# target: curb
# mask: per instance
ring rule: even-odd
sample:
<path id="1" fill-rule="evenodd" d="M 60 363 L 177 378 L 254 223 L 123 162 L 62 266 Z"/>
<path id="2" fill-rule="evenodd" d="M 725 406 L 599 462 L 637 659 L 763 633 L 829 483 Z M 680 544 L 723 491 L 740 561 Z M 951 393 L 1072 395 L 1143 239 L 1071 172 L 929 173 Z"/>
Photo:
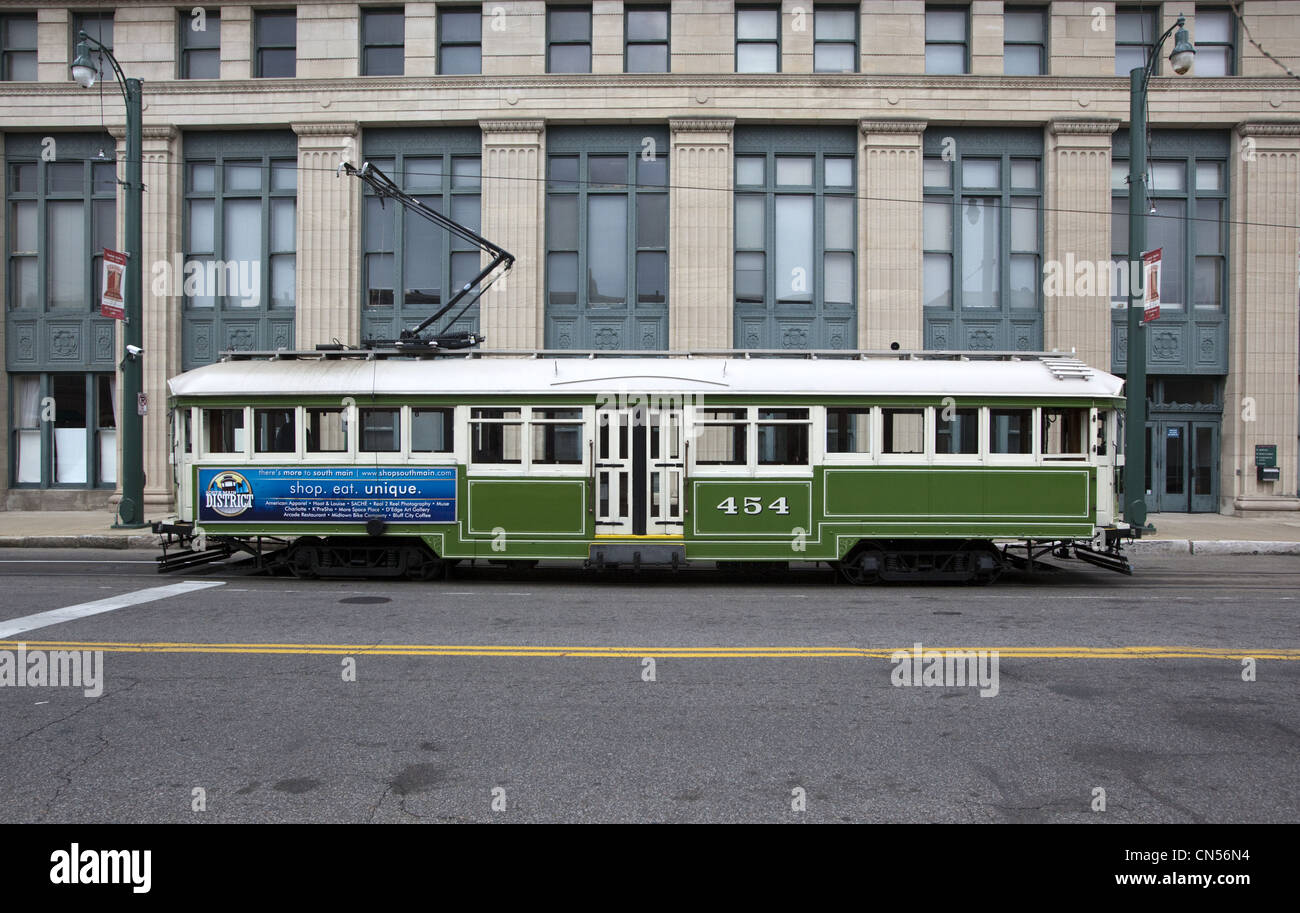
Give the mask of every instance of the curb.
<path id="1" fill-rule="evenodd" d="M 1300 555 L 1300 542 L 1286 541 L 1220 540 L 1154 539 L 1144 540 L 1140 539 L 1126 545 L 1126 549 L 1135 555 L 1148 556 L 1219 555 Z"/>
<path id="2" fill-rule="evenodd" d="M 161 548 L 159 536 L 153 534 L 135 535 L 86 534 L 82 535 L 39 536 L 0 536 L 0 548 L 41 548 L 52 549 L 65 548 L 114 549 L 118 550 L 135 549 L 149 549 L 156 550 Z"/>

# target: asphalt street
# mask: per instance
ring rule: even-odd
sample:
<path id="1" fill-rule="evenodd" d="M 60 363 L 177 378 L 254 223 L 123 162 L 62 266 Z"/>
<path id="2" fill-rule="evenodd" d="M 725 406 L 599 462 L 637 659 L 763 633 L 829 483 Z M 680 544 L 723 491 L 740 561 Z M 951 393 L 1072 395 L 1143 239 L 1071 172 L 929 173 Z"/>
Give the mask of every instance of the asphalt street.
<path id="1" fill-rule="evenodd" d="M 527 573 L 475 566 L 437 582 L 317 581 L 251 576 L 223 565 L 158 576 L 148 551 L 0 549 L 0 653 L 102 650 L 102 695 L 87 697 L 81 687 L 0 686 L 0 820 L 12 822 L 369 821 L 668 821 L 1243 822 L 1300 820 L 1300 561 L 1293 557 L 1148 557 L 1130 578 L 1069 561 L 1042 575 L 1008 574 L 994 586 L 846 586 L 817 569 L 766 576 L 697 571 L 619 577 L 543 567 Z M 967 684 L 900 685 L 893 650 L 997 651 L 996 695 Z"/>

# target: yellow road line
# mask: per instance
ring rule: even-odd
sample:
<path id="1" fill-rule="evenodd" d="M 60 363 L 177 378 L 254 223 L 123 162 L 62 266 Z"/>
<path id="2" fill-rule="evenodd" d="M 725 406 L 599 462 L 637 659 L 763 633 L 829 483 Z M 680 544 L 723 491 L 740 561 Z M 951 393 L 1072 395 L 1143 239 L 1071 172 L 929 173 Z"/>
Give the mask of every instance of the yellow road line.
<path id="1" fill-rule="evenodd" d="M 715 658 L 889 658 L 899 651 L 911 656 L 913 647 L 865 648 L 838 646 L 715 646 L 703 647 L 655 646 L 559 646 L 423 644 L 344 644 L 22 641 L 0 641 L 0 649 L 14 649 L 23 643 L 28 650 L 98 650 L 106 652 L 230 654 L 433 656 L 576 658 L 636 658 L 645 657 L 690 659 Z M 1251 649 L 1169 645 L 1100 647 L 1066 646 L 1029 647 L 923 646 L 924 652 L 957 650 L 997 652 L 1001 658 L 1159 659 L 1176 658 L 1300 660 L 1300 649 L 1283 648 Z"/>

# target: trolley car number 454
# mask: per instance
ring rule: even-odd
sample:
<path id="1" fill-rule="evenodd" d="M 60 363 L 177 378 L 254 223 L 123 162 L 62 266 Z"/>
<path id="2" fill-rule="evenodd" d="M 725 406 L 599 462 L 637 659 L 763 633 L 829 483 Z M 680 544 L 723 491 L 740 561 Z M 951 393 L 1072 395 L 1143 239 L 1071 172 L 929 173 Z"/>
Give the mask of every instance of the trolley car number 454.
<path id="1" fill-rule="evenodd" d="M 764 510 L 761 497 L 755 496 L 751 497 L 743 497 L 743 504 L 741 508 L 737 506 L 735 497 L 729 497 L 717 505 L 717 510 L 729 515 L 735 515 L 741 512 L 752 515 L 761 514 Z M 766 508 L 770 512 L 780 515 L 785 515 L 790 513 L 786 498 L 783 496 L 771 502 Z"/>

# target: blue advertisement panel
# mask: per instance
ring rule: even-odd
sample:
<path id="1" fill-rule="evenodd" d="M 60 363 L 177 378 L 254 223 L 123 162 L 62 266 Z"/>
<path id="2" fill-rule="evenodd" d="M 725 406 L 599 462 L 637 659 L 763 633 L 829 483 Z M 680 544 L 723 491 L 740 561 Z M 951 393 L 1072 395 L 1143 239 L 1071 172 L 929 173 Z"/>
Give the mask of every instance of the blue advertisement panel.
<path id="1" fill-rule="evenodd" d="M 457 520 L 457 467 L 283 467 L 241 466 L 237 468 L 198 468 L 198 523 L 203 524 L 230 522 L 245 523 L 321 523 L 364 522 L 375 517 L 392 523 L 451 523 Z"/>

